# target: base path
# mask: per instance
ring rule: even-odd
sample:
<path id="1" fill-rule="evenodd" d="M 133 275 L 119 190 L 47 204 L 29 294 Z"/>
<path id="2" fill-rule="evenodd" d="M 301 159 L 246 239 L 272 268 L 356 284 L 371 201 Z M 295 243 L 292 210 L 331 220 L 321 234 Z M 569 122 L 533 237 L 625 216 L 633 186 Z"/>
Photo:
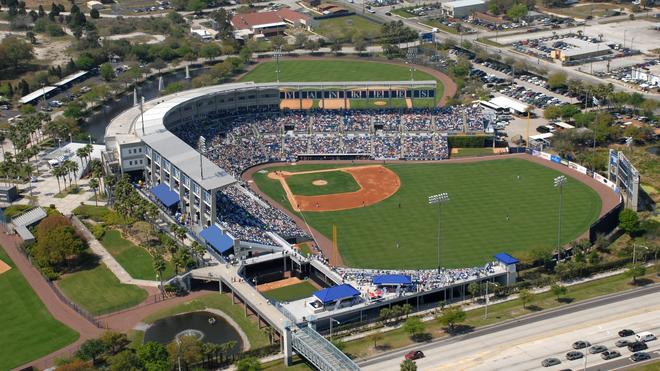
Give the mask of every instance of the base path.
<path id="1" fill-rule="evenodd" d="M 290 204 L 295 211 L 312 212 L 335 211 L 351 209 L 373 205 L 392 196 L 400 187 L 400 179 L 395 172 L 381 165 L 362 166 L 317 170 L 313 171 L 293 172 L 282 171 L 272 172 L 267 175 L 272 179 L 278 179 L 285 191 Z M 351 174 L 360 187 L 359 191 L 313 196 L 294 195 L 286 182 L 286 177 L 303 174 L 330 172 L 341 171 Z"/>

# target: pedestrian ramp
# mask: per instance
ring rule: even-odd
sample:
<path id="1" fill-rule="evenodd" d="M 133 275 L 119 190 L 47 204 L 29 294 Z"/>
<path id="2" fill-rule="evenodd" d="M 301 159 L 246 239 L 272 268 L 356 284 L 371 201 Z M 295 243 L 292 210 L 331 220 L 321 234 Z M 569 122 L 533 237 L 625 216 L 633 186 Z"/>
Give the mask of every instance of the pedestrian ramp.
<path id="1" fill-rule="evenodd" d="M 295 327 L 291 332 L 291 345 L 294 351 L 309 361 L 317 369 L 321 371 L 343 371 L 360 370 L 359 366 L 330 342 L 309 326 Z"/>

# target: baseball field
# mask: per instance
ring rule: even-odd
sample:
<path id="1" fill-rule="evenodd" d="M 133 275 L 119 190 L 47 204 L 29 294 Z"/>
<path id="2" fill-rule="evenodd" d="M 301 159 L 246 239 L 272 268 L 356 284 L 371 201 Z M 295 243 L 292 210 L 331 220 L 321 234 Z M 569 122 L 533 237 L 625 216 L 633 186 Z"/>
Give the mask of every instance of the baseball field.
<path id="1" fill-rule="evenodd" d="M 357 179 L 361 191 L 355 191 L 355 185 L 345 179 L 352 173 L 347 168 L 359 165 L 326 163 L 271 167 L 253 174 L 252 178 L 261 191 L 284 207 L 302 217 L 313 228 L 327 238 L 332 238 L 332 226 L 336 225 L 338 247 L 344 264 L 351 267 L 414 269 L 438 267 L 438 220 L 440 227 L 440 260 L 442 266 L 451 268 L 481 265 L 491 260 L 494 253 L 505 252 L 515 255 L 536 248 L 550 248 L 556 246 L 559 204 L 559 191 L 553 185 L 553 180 L 560 172 L 521 158 L 509 158 L 500 160 L 457 163 L 433 163 L 385 164 L 383 171 L 375 173 L 373 182 Z M 598 216 L 601 210 L 601 201 L 596 191 L 570 176 L 564 188 L 561 239 L 564 244 L 579 237 Z M 381 187 L 396 184 L 396 192 L 371 200 L 361 200 L 363 188 Z M 428 205 L 428 196 L 447 191 L 450 200 L 441 207 Z M 335 201 L 342 202 L 355 197 L 352 208 L 334 211 L 325 211 L 336 209 Z M 319 202 L 311 201 L 304 206 L 299 203 L 315 196 Z M 336 171 L 310 172 L 321 169 L 337 169 Z M 276 170 L 281 176 L 272 176 Z M 379 175 L 388 179 L 379 181 Z M 299 171 L 307 174 L 296 175 Z"/>

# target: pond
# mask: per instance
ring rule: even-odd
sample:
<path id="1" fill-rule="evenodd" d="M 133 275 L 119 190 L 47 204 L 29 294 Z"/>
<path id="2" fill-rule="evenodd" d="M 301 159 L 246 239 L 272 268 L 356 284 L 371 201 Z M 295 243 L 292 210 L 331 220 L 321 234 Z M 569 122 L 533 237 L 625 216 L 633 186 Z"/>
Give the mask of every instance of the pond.
<path id="1" fill-rule="evenodd" d="M 217 344 L 221 344 L 230 341 L 236 341 L 236 345 L 233 349 L 231 353 L 235 354 L 240 352 L 243 346 L 241 338 L 236 329 L 221 316 L 205 311 L 198 311 L 169 317 L 161 319 L 153 323 L 146 331 L 144 337 L 144 342 L 152 341 L 164 344 L 167 344 L 182 336 L 195 336 L 203 342 L 208 342 Z"/>

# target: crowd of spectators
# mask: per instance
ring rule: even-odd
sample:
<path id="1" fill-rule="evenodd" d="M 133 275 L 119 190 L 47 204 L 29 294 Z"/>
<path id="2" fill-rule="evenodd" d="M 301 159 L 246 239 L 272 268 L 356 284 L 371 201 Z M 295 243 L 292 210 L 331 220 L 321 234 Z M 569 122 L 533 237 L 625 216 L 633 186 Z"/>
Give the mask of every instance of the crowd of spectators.
<path id="1" fill-rule="evenodd" d="M 490 262 L 480 267 L 453 269 L 441 269 L 439 272 L 437 269 L 425 270 L 385 270 L 350 268 L 333 268 L 341 277 L 344 282 L 363 289 L 368 289 L 372 285 L 373 277 L 381 275 L 403 275 L 410 276 L 413 284 L 420 290 L 427 291 L 446 286 L 457 282 L 486 277 L 491 274 L 495 273 L 496 262 Z"/>

